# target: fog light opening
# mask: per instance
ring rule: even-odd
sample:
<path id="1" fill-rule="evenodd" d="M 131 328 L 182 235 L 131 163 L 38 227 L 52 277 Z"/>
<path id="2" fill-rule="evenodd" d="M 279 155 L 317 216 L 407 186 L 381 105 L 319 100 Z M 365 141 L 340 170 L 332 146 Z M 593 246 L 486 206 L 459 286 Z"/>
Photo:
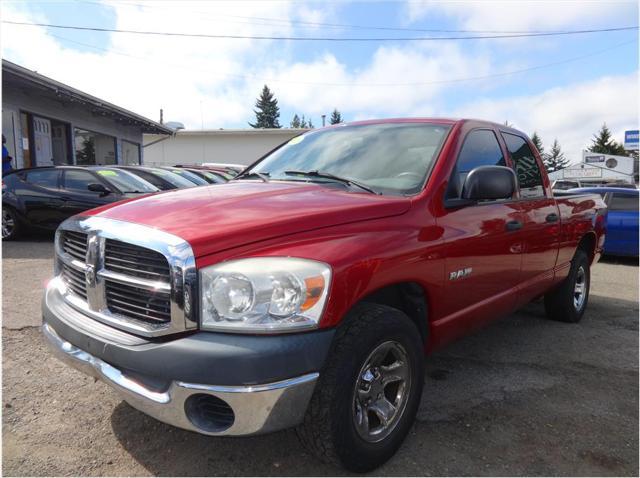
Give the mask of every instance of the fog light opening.
<path id="1" fill-rule="evenodd" d="M 226 401 L 214 396 L 205 394 L 193 394 L 185 402 L 185 413 L 192 424 L 200 430 L 211 433 L 217 433 L 225 431 L 233 425 L 235 418 L 234 412 Z"/>

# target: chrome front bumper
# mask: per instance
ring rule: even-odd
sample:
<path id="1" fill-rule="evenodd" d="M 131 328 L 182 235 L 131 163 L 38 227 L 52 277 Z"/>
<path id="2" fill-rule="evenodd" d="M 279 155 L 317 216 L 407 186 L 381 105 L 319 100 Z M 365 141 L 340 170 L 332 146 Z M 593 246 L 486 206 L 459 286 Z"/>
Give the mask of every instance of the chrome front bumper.
<path id="1" fill-rule="evenodd" d="M 278 382 L 259 385 L 241 386 L 220 386 L 172 381 L 166 390 L 154 390 L 117 368 L 75 346 L 61 337 L 50 324 L 45 322 L 42 329 L 48 343 L 58 358 L 73 367 L 101 380 L 113 388 L 133 407 L 165 423 L 185 429 L 209 435 L 250 435 L 270 432 L 295 426 L 301 422 L 314 389 L 319 373 L 311 373 Z M 220 429 L 204 428 L 200 425 L 201 421 L 190 418 L 187 405 L 189 398 L 198 395 L 209 395 L 225 402 L 233 412 L 233 421 L 230 425 Z"/>

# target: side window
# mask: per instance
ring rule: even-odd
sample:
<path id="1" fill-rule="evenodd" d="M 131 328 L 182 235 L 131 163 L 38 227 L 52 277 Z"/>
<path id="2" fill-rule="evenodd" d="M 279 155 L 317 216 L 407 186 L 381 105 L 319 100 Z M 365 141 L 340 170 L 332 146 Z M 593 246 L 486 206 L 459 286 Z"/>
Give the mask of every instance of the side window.
<path id="1" fill-rule="evenodd" d="M 480 166 L 505 166 L 506 162 L 496 136 L 494 132 L 490 130 L 474 130 L 469 133 L 464 140 L 464 143 L 460 151 L 454 171 L 451 179 L 447 196 L 449 198 L 456 198 L 460 197 L 464 181 L 468 173 L 473 169 Z"/>
<path id="2" fill-rule="evenodd" d="M 621 193 L 613 193 L 608 207 L 610 211 L 629 211 L 638 212 L 639 208 L 639 197 L 633 195 Z"/>
<path id="3" fill-rule="evenodd" d="M 58 184 L 59 170 L 53 169 L 44 169 L 42 170 L 36 170 L 28 171 L 25 178 L 26 182 L 37 186 L 54 189 L 58 189 Z"/>
<path id="4" fill-rule="evenodd" d="M 535 157 L 528 144 L 525 139 L 519 136 L 507 133 L 503 133 L 503 137 L 505 141 L 513 162 L 520 189 L 520 194 L 522 198 L 528 198 L 545 197 L 541 172 Z"/>
<path id="5" fill-rule="evenodd" d="M 90 173 L 86 171 L 78 170 L 66 170 L 64 173 L 64 188 L 69 190 L 73 190 L 81 192 L 89 193 L 88 188 L 89 183 L 97 183 L 101 182 Z"/>

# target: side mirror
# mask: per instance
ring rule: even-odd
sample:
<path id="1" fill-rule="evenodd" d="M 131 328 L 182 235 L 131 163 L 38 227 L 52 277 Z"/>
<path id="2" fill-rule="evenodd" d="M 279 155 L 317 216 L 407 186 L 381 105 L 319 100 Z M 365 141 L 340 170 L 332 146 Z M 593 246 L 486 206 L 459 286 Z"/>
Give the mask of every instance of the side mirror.
<path id="1" fill-rule="evenodd" d="M 111 192 L 110 190 L 106 188 L 103 184 L 97 183 L 89 183 L 87 187 L 88 191 L 99 193 L 104 196 L 110 194 Z"/>
<path id="2" fill-rule="evenodd" d="M 462 199 L 474 201 L 507 199 L 512 197 L 516 189 L 516 176 L 513 170 L 507 167 L 501 166 L 481 166 L 470 171 L 466 177 L 462 190 Z"/>

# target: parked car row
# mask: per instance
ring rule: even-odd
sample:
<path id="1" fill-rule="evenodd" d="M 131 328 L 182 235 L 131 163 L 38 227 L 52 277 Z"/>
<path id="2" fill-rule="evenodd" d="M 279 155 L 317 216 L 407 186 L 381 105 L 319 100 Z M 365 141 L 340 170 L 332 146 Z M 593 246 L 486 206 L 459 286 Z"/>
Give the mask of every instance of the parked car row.
<path id="1" fill-rule="evenodd" d="M 53 230 L 65 219 L 75 214 L 100 206 L 146 194 L 169 190 L 224 183 L 232 178 L 223 171 L 201 167 L 92 166 L 87 167 L 75 166 L 56 166 L 16 170 L 4 176 L 2 183 L 2 238 L 8 240 L 16 238 L 26 228 Z"/>

